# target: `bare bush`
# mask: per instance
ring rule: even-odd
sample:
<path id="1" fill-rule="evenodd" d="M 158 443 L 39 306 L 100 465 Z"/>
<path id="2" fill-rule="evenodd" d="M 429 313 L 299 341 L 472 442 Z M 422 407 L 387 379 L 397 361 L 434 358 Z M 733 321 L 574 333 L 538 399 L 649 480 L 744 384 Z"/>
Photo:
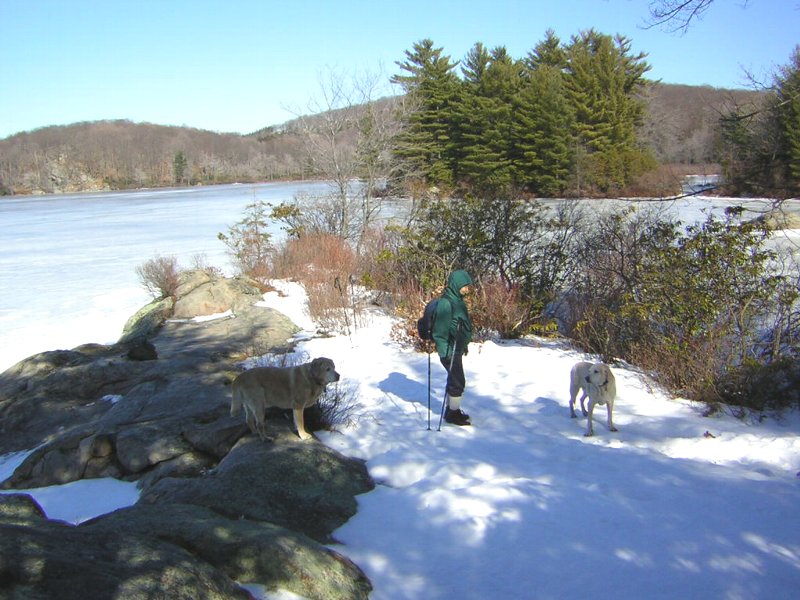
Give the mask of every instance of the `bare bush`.
<path id="1" fill-rule="evenodd" d="M 498 332 L 502 338 L 516 338 L 526 333 L 526 329 L 530 322 L 528 306 L 523 302 L 517 285 L 508 286 L 497 280 L 484 281 L 483 280 L 470 310 L 476 329 L 480 329 L 482 324 L 487 324 L 490 329 Z"/>
<path id="2" fill-rule="evenodd" d="M 173 256 L 158 256 L 136 267 L 136 272 L 142 286 L 156 299 L 164 298 L 174 296 L 179 285 L 179 276 L 180 272 L 178 267 L 177 258 Z"/>
<path id="3" fill-rule="evenodd" d="M 192 269 L 195 270 L 202 271 L 210 275 L 218 277 L 223 277 L 224 275 L 223 271 L 218 267 L 208 264 L 207 257 L 204 253 L 199 253 L 192 256 Z"/>
<path id="4" fill-rule="evenodd" d="M 308 297 L 309 315 L 324 328 L 335 331 L 349 331 L 350 327 L 356 327 L 361 317 L 362 311 L 355 298 L 356 270 L 356 257 L 354 251 L 345 240 L 331 234 L 316 234 L 288 240 L 275 252 L 272 275 L 277 278 L 294 279 L 303 283 Z"/>
<path id="5" fill-rule="evenodd" d="M 349 426 L 355 423 L 360 416 L 359 412 L 358 389 L 355 383 L 347 381 L 341 381 L 334 384 L 329 384 L 317 403 L 307 409 L 304 414 L 306 427 L 310 431 L 326 430 L 331 431 L 337 431 L 338 427 Z"/>

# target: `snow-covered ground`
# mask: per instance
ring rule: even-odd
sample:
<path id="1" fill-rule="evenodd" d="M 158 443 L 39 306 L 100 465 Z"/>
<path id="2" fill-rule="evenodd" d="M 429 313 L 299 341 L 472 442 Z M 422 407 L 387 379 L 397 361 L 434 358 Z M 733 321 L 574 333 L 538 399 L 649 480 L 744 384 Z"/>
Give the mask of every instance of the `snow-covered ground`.
<path id="1" fill-rule="evenodd" d="M 464 361 L 468 384 L 462 407 L 472 416 L 473 427 L 437 426 L 445 372 L 434 356 L 431 362 L 431 426 L 428 430 L 428 357 L 391 340 L 392 319 L 375 311 L 349 335 L 306 339 L 299 348 L 310 356 L 329 356 L 358 400 L 351 423 L 334 432 L 318 434 L 320 441 L 346 454 L 363 458 L 378 486 L 358 498 L 359 512 L 334 534 L 340 543 L 331 547 L 353 559 L 374 582 L 373 599 L 470 599 L 687 598 L 771 599 L 795 597 L 800 586 L 800 415 L 745 422 L 726 415 L 703 418 L 701 407 L 663 394 L 632 368 L 614 366 L 618 390 L 614 420 L 619 433 L 606 430 L 604 409 L 595 414 L 595 437 L 583 437 L 587 420 L 568 418 L 568 372 L 575 361 L 592 358 L 546 340 L 490 341 L 474 345 Z M 136 501 L 134 485 L 103 479 L 32 491 L 50 517 L 76 522 Z M 300 286 L 284 283 L 284 295 L 268 293 L 263 302 L 280 310 L 309 332 L 314 330 Z M 22 456 L 0 456 L 0 479 L 7 476 Z M 292 599 L 291 593 L 251 588 L 260 598 Z"/>

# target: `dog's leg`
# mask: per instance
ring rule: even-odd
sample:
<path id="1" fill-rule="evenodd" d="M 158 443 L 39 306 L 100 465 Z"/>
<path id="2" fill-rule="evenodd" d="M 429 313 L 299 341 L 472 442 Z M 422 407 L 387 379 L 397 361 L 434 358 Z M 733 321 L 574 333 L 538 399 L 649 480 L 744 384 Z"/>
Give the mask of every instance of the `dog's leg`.
<path id="1" fill-rule="evenodd" d="M 238 391 L 234 391 L 232 394 L 232 398 L 231 402 L 230 413 L 231 416 L 237 416 L 242 406 L 242 402 L 240 397 Z"/>
<path id="2" fill-rule="evenodd" d="M 303 408 L 298 409 L 294 408 L 293 411 L 294 423 L 299 437 L 304 440 L 312 438 L 311 434 L 305 431 L 304 424 L 304 419 Z"/>
<path id="3" fill-rule="evenodd" d="M 583 416 L 587 416 L 587 410 L 585 406 L 585 399 L 587 398 L 587 394 L 585 390 L 584 390 L 580 399 L 580 403 Z"/>
<path id="4" fill-rule="evenodd" d="M 607 424 L 609 431 L 616 432 L 619 430 L 614 426 L 612 417 L 613 407 L 613 403 L 608 401 L 607 406 Z"/>
<path id="5" fill-rule="evenodd" d="M 587 437 L 593 436 L 593 412 L 595 403 L 590 397 L 589 404 L 587 424 L 587 430 L 584 436 Z"/>
<path id="6" fill-rule="evenodd" d="M 575 399 L 576 401 L 577 392 L 573 392 L 571 388 L 570 393 L 570 399 L 569 404 L 570 414 L 571 418 L 576 418 L 577 416 L 574 409 Z"/>
<path id="7" fill-rule="evenodd" d="M 259 436 L 262 441 L 271 441 L 271 438 L 268 437 L 266 431 L 266 403 L 261 403 L 257 406 L 256 415 L 256 422 Z"/>
<path id="8" fill-rule="evenodd" d="M 245 403 L 244 410 L 246 423 L 252 434 L 253 433 L 257 433 L 257 426 L 254 414 L 251 407 Z"/>
<path id="9" fill-rule="evenodd" d="M 266 438 L 265 418 L 263 413 L 260 415 L 256 414 L 255 419 L 255 429 L 258 436 L 263 442 Z"/>

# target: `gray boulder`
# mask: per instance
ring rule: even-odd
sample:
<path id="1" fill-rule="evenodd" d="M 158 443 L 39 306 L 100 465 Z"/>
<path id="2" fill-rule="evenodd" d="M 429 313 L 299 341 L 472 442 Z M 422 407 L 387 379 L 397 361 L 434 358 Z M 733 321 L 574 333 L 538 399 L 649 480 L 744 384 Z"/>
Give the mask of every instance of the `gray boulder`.
<path id="1" fill-rule="evenodd" d="M 269 444 L 252 435 L 241 417 L 230 417 L 230 383 L 240 371 L 239 360 L 287 346 L 298 328 L 281 313 L 254 305 L 258 298 L 246 282 L 223 283 L 199 274 L 186 279 L 182 293 L 208 299 L 219 289 L 230 291 L 231 317 L 204 321 L 173 318 L 171 300 L 138 312 L 118 344 L 108 346 L 93 344 L 31 356 L 0 375 L 0 454 L 34 449 L 1 487 L 13 493 L 0 496 L 0 587 L 14 598 L 248 598 L 236 581 L 283 588 L 307 598 L 366 598 L 371 586 L 362 572 L 343 557 L 320 545 L 333 541 L 333 532 L 357 511 L 355 496 L 374 487 L 363 461 L 350 459 L 314 441 L 300 442 L 288 420 L 279 415 L 268 419 Z M 136 480 L 142 491 L 137 505 L 76 527 L 47 519 L 35 502 L 16 491 L 98 477 Z"/>
<path id="2" fill-rule="evenodd" d="M 205 508 L 189 505 L 148 506 L 140 505 L 120 510 L 76 526 L 48 520 L 37 503 L 25 494 L 0 496 L 0 589 L 11 591 L 11 597 L 25 598 L 94 599 L 112 598 L 151 599 L 226 599 L 251 598 L 238 584 L 256 583 L 271 589 L 283 589 L 308 599 L 353 600 L 367 599 L 372 587 L 359 568 L 347 559 L 303 535 L 269 523 L 229 519 Z"/>
<path id="3" fill-rule="evenodd" d="M 223 572 L 201 558 L 175 544 L 163 541 L 157 537 L 128 530 L 125 535 L 109 530 L 93 531 L 89 528 L 77 527 L 44 518 L 38 505 L 26 496 L 0 496 L 0 587 L 3 598 L 16 598 L 74 600 L 124 598 L 128 600 L 177 599 L 193 600 L 202 599 L 212 600 L 247 599 L 250 595 Z"/>
<path id="4" fill-rule="evenodd" d="M 207 277 L 200 276 L 193 280 L 184 281 L 179 289 L 178 300 L 174 303 L 173 318 L 180 319 L 189 319 L 199 316 L 205 316 L 223 313 L 230 311 L 240 311 L 261 299 L 261 292 L 250 284 L 242 280 Z"/>
<path id="5" fill-rule="evenodd" d="M 208 563 L 231 579 L 241 583 L 257 583 L 272 588 L 281 588 L 305 598 L 323 598 L 333 600 L 367 598 L 372 586 L 362 572 L 349 560 L 304 535 L 267 522 L 226 518 L 211 510 L 199 506 L 176 504 L 149 506 L 139 505 L 103 516 L 79 527 L 95 534 L 144 535 L 190 550 L 193 556 Z"/>
<path id="6" fill-rule="evenodd" d="M 356 513 L 357 505 L 354 496 L 371 490 L 374 485 L 361 460 L 350 459 L 319 443 L 292 441 L 296 436 L 288 432 L 274 443 L 266 443 L 251 436 L 242 439 L 218 465 L 201 478 L 164 478 L 141 494 L 140 502 L 161 505 L 177 503 L 204 506 L 233 519 L 242 518 L 269 522 L 300 532 L 322 543 L 332 542 L 331 533 Z"/>
<path id="7" fill-rule="evenodd" d="M 172 297 L 156 300 L 141 309 L 128 320 L 123 328 L 119 343 L 124 345 L 127 344 L 137 345 L 141 343 L 157 333 L 166 320 L 172 316 L 175 301 Z"/>

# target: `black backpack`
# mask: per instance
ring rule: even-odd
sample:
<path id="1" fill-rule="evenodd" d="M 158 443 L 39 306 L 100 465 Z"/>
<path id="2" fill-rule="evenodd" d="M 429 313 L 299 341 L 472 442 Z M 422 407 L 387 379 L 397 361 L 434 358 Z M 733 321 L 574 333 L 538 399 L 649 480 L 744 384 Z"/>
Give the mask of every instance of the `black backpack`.
<path id="1" fill-rule="evenodd" d="M 432 334 L 435 323 L 436 313 L 439 301 L 443 298 L 435 298 L 426 304 L 421 318 L 417 322 L 417 330 L 419 337 L 423 340 L 430 341 L 433 339 Z"/>

